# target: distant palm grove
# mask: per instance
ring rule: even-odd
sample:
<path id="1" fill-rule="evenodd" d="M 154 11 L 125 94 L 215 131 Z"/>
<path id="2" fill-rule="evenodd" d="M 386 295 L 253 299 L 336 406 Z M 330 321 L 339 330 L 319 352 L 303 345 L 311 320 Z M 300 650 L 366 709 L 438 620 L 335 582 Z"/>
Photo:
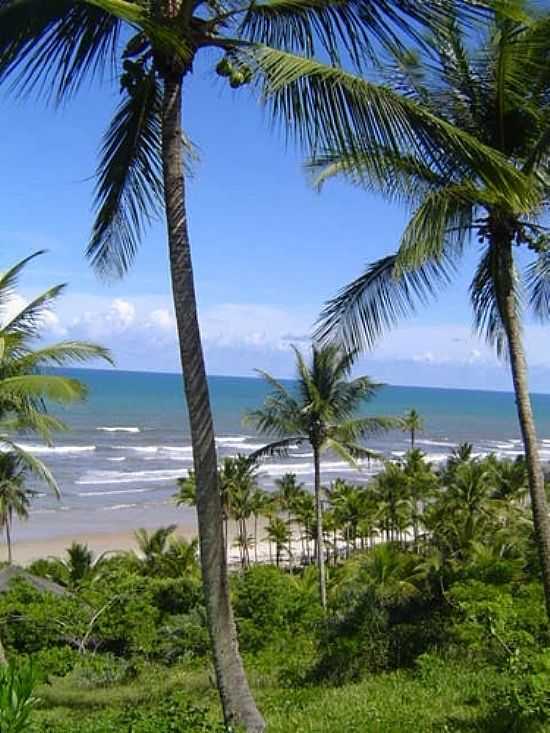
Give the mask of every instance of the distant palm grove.
<path id="1" fill-rule="evenodd" d="M 231 0 L 0 0 L 0 86 L 6 92 L 63 105 L 58 124 L 71 124 L 70 100 L 96 83 L 109 101 L 115 84 L 119 102 L 99 148 L 93 226 L 84 252 L 97 273 L 121 278 L 129 271 L 151 220 L 161 213 L 167 228 L 167 253 L 193 454 L 193 467 L 174 487 L 173 523 L 151 531 L 135 528 L 136 550 L 95 555 L 85 541 L 73 543 L 62 557 L 43 557 L 25 568 L 17 567 L 17 521 L 29 521 L 37 490 L 63 491 L 45 464 L 18 444 L 25 432 L 49 444 L 65 426 L 55 409 L 86 397 L 86 386 L 54 368 L 99 359 L 112 363 L 112 355 L 99 345 L 73 341 L 42 343 L 44 317 L 65 288 L 54 287 L 11 314 L 20 277 L 41 251 L 13 264 L 0 277 L 0 526 L 5 536 L 7 561 L 0 571 L 0 733 L 304 732 L 550 731 L 550 532 L 548 471 L 541 459 L 530 395 L 523 329 L 530 316 L 545 324 L 550 315 L 550 10 L 547 3 L 522 0 Z M 193 149 L 185 133 L 188 80 L 200 55 L 239 98 L 250 93 L 303 152 L 309 178 L 329 197 L 333 177 L 405 207 L 410 217 L 392 255 L 377 254 L 351 284 L 336 283 L 312 331 L 311 348 L 294 350 L 296 375 L 291 385 L 261 371 L 270 393 L 243 420 L 266 444 L 252 453 L 218 459 L 198 315 L 186 190 Z M 362 353 L 375 348 L 386 332 L 427 304 L 452 280 L 469 246 L 478 254 L 469 289 L 475 328 L 503 360 L 512 378 L 522 450 L 514 460 L 476 454 L 469 443 L 458 445 L 442 464 L 432 464 L 418 447 L 418 436 L 431 426 L 412 404 L 404 415 L 378 415 L 370 408 L 382 386 L 358 370 Z M 299 446 L 310 451 L 313 486 L 287 471 L 266 488 L 262 466 Z M 372 436 L 403 431 L 410 446 L 400 457 L 372 450 Z M 181 537 L 177 523 L 185 505 L 196 508 L 198 539 Z M 347 464 L 346 478 L 326 479 L 321 457 L 328 454 Z M 376 222 L 366 222 L 365 251 L 372 252 Z M 344 225 L 337 256 L 347 256 Z"/>

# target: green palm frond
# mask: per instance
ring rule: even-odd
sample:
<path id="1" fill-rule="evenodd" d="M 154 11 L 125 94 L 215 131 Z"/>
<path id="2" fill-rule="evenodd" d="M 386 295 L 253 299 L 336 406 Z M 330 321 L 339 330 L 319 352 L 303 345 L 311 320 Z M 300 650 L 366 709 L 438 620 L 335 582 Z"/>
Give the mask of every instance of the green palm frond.
<path id="1" fill-rule="evenodd" d="M 113 359 L 109 350 L 105 348 L 92 343 L 80 341 L 63 341 L 34 350 L 14 359 L 11 365 L 12 370 L 29 370 L 49 365 L 62 366 L 70 362 L 83 363 L 95 359 L 102 359 L 113 366 Z"/>
<path id="2" fill-rule="evenodd" d="M 29 452 L 25 450 L 12 441 L 6 436 L 1 436 L 0 441 L 6 446 L 17 456 L 18 460 L 32 472 L 38 480 L 46 484 L 54 493 L 57 497 L 61 497 L 61 491 L 53 475 L 45 463 Z"/>
<path id="3" fill-rule="evenodd" d="M 57 375 L 35 374 L 25 374 L 23 375 L 10 377 L 0 380 L 0 400 L 12 396 L 37 399 L 47 399 L 59 403 L 67 403 L 85 398 L 87 393 L 87 387 L 78 380 Z"/>
<path id="4" fill-rule="evenodd" d="M 96 269 L 101 273 L 114 272 L 118 275 L 123 275 L 131 265 L 144 228 L 158 212 L 161 204 L 163 188 L 161 170 L 161 89 L 154 70 L 141 72 L 135 84 L 122 90 L 124 97 L 107 131 L 101 152 L 101 161 L 97 172 L 96 205 L 98 212 L 87 254 Z"/>
<path id="5" fill-rule="evenodd" d="M 421 46 L 425 46 L 424 30 L 428 27 L 434 29 L 446 23 L 450 14 L 460 11 L 463 17 L 473 12 L 473 4 L 465 2 L 456 3 L 449 0 L 425 0 L 421 3 L 410 0 L 338 0 L 265 0 L 250 5 L 240 31 L 247 40 L 291 52 L 299 52 L 309 57 L 317 53 L 326 54 L 333 65 L 349 59 L 359 69 L 367 59 L 373 59 L 381 47 L 401 49 L 405 39 Z"/>
<path id="6" fill-rule="evenodd" d="M 313 60 L 265 47 L 245 51 L 265 79 L 264 96 L 272 111 L 274 118 L 283 121 L 287 128 L 315 159 L 318 152 L 335 150 L 350 157 L 369 154 L 376 157 L 380 149 L 398 154 L 416 152 L 445 174 L 457 166 L 462 170 L 475 170 L 485 183 L 502 191 L 519 206 L 525 206 L 529 195 L 529 188 L 523 177 L 499 152 L 412 100 L 402 97 L 393 90 Z"/>
<path id="7" fill-rule="evenodd" d="M 328 339 L 337 341 L 349 348 L 365 347 L 371 348 L 384 331 L 395 326 L 401 319 L 414 313 L 418 304 L 426 304 L 436 293 L 438 289 L 448 283 L 454 270 L 454 263 L 444 254 L 440 260 L 429 261 L 415 269 L 398 272 L 398 255 L 387 256 L 368 266 L 365 273 L 348 285 L 334 298 L 327 303 L 321 315 L 315 336 L 323 341 Z"/>
<path id="8" fill-rule="evenodd" d="M 529 297 L 529 304 L 532 311 L 536 318 L 542 322 L 547 321 L 550 317 L 550 252 L 543 252 L 538 255 L 536 260 L 528 266 L 525 279 L 526 287 Z"/>
<path id="9" fill-rule="evenodd" d="M 440 261 L 445 254 L 453 259 L 459 259 L 463 252 L 464 245 L 470 236 L 473 227 L 475 207 L 490 196 L 485 192 L 479 192 L 473 184 L 466 182 L 456 183 L 431 191 L 425 195 L 421 204 L 416 210 L 408 223 L 401 240 L 396 262 L 396 272 L 397 276 L 406 271 L 417 269 L 429 261 Z"/>
<path id="10" fill-rule="evenodd" d="M 355 443 L 362 438 L 374 435 L 378 435 L 385 432 L 396 429 L 400 426 L 400 418 L 370 416 L 348 420 L 331 427 L 328 434 L 335 439 L 344 443 Z"/>
<path id="11" fill-rule="evenodd" d="M 283 456 L 287 455 L 289 450 L 294 446 L 298 446 L 304 443 L 307 439 L 303 436 L 294 436 L 275 441 L 274 441 L 253 452 L 248 456 L 251 461 L 257 461 L 263 458 L 275 456 Z"/>
<path id="12" fill-rule="evenodd" d="M 40 250 L 19 261 L 5 272 L 0 275 L 0 319 L 3 324 L 6 309 L 9 305 L 17 285 L 21 273 L 29 262 L 45 253 L 44 250 Z"/>
<path id="13" fill-rule="evenodd" d="M 5 334 L 15 334 L 19 336 L 27 337 L 36 335 L 37 330 L 45 313 L 56 299 L 65 291 L 66 285 L 62 284 L 51 288 L 34 299 L 2 326 L 0 333 Z"/>
<path id="14" fill-rule="evenodd" d="M 499 301 L 499 296 L 496 285 L 500 281 L 506 277 L 507 270 L 502 261 L 502 255 L 496 247 L 488 246 L 480 261 L 470 288 L 470 294 L 474 315 L 474 325 L 477 332 L 492 346 L 496 349 L 497 353 L 501 357 L 505 355 L 507 342 L 505 326 L 502 316 L 503 308 Z M 520 309 L 520 302 L 519 293 L 517 287 L 513 289 L 516 295 L 516 307 Z"/>
<path id="15" fill-rule="evenodd" d="M 101 78 L 106 69 L 115 70 L 117 45 L 120 29 L 120 20 L 99 7 L 86 3 L 67 0 L 4 0 L 0 4 L 0 81 L 10 77 L 14 91 L 23 94 L 38 92 L 59 100 L 77 91 L 83 83 L 97 75 Z"/>
<path id="16" fill-rule="evenodd" d="M 342 177 L 354 185 L 382 195 L 389 201 L 410 206 L 419 201 L 433 189 L 446 184 L 448 179 L 435 171 L 418 158 L 412 155 L 402 154 L 398 155 L 395 151 L 379 149 L 374 156 L 367 152 L 358 152 L 350 156 L 336 151 L 321 153 L 308 163 L 307 167 L 315 187 L 322 188 L 326 182 L 335 177 Z M 353 144 L 355 148 L 360 149 L 360 144 Z"/>

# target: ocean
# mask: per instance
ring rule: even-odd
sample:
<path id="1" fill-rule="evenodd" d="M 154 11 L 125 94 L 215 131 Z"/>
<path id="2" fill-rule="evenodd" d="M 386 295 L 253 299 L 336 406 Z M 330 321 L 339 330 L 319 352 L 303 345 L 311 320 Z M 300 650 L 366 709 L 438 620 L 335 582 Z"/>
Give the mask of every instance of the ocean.
<path id="1" fill-rule="evenodd" d="M 45 461 L 53 472 L 62 490 L 61 500 L 44 493 L 34 500 L 30 521 L 16 525 L 16 534 L 19 541 L 89 533 L 126 531 L 140 526 L 153 527 L 172 522 L 193 521 L 193 509 L 175 508 L 172 499 L 178 477 L 185 476 L 192 464 L 192 453 L 181 379 L 178 375 L 100 370 L 65 370 L 65 374 L 84 380 L 90 390 L 87 400 L 56 411 L 70 427 L 70 431 L 57 436 L 53 446 L 43 445 L 33 437 L 23 436 L 17 442 Z M 512 457 L 521 451 L 514 401 L 512 393 L 386 386 L 373 401 L 365 404 L 364 414 L 397 416 L 414 407 L 424 418 L 425 430 L 417 437 L 417 446 L 434 462 L 441 462 L 457 444 L 466 440 L 474 444 L 476 452 Z M 263 444 L 263 439 L 242 423 L 246 411 L 261 405 L 268 391 L 261 379 L 213 376 L 209 380 L 219 456 L 250 452 Z M 303 445 L 284 457 L 262 463 L 261 482 L 268 490 L 284 472 L 293 471 L 307 485 L 312 485 L 312 455 L 308 445 Z M 338 476 L 363 482 L 380 467 L 373 464 L 355 470 L 334 456 L 326 455 L 322 464 L 323 480 L 328 483 Z M 533 399 L 543 459 L 550 460 L 550 395 L 534 395 Z M 368 446 L 390 457 L 401 456 L 408 448 L 408 434 L 395 431 L 371 441 Z"/>

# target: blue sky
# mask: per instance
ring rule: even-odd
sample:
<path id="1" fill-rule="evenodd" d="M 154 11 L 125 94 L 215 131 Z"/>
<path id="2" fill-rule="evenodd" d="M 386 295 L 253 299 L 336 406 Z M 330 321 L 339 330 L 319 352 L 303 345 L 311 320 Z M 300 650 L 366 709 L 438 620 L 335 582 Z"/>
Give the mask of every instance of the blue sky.
<path id="1" fill-rule="evenodd" d="M 330 183 L 320 195 L 309 186 L 299 151 L 285 143 L 245 88 L 234 93 L 203 64 L 189 84 L 183 109 L 187 131 L 201 155 L 189 188 L 190 224 L 207 364 L 210 373 L 250 375 L 256 366 L 283 376 L 292 375 L 291 342 L 303 344 L 324 300 L 361 271 L 364 264 L 393 249 L 406 220 L 406 212 L 383 203 L 380 199 L 340 183 Z M 0 222 L 1 268 L 39 248 L 46 248 L 49 253 L 30 267 L 22 283 L 21 296 L 26 299 L 58 281 L 69 282 L 70 288 L 47 324 L 49 337 L 93 338 L 112 348 L 119 368 L 170 371 L 178 369 L 174 324 L 171 310 L 164 226 L 159 222 L 148 231 L 133 269 L 124 280 L 107 284 L 96 277 L 83 255 L 92 219 L 93 176 L 100 139 L 118 97 L 116 88 L 86 89 L 69 105 L 57 111 L 39 103 L 0 96 L 0 196 L 3 204 Z M 394 384 L 508 389 L 510 383 L 505 366 L 499 365 L 489 350 L 472 335 L 466 285 L 476 257 L 474 250 L 455 283 L 433 304 L 384 339 L 359 365 L 367 372 Z M 550 352 L 546 330 L 529 323 L 526 334 L 534 390 L 550 391 Z"/>

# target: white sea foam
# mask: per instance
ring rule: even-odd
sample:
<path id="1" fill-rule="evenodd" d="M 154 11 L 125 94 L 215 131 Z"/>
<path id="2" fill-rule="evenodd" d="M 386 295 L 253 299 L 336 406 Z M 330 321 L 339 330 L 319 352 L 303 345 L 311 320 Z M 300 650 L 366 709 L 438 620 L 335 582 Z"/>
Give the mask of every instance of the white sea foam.
<path id="1" fill-rule="evenodd" d="M 100 471 L 101 470 L 87 472 L 76 481 L 75 484 L 82 485 L 100 485 L 134 483 L 144 483 L 173 481 L 187 474 L 187 468 L 181 468 L 179 469 L 147 470 L 132 472 Z"/>
<path id="2" fill-rule="evenodd" d="M 93 445 L 83 446 L 68 445 L 48 446 L 31 444 L 18 443 L 19 447 L 29 452 L 37 455 L 42 454 L 69 454 L 73 453 L 75 454 L 95 451 L 97 446 Z"/>
<path id="3" fill-rule="evenodd" d="M 76 494 L 79 497 L 84 497 L 107 496 L 123 494 L 148 493 L 151 489 L 126 489 L 122 490 L 102 491 L 81 492 Z"/>
<path id="4" fill-rule="evenodd" d="M 138 506 L 140 506 L 139 505 L 135 503 L 130 503 L 132 504 L 121 504 L 110 506 L 102 507 L 103 512 L 104 511 L 114 511 L 123 509 L 134 508 Z"/>
<path id="5" fill-rule="evenodd" d="M 452 449 L 456 446 L 456 442 L 443 441 L 424 439 L 418 439 L 417 442 L 419 444 L 431 446 L 439 446 L 448 448 Z"/>
<path id="6" fill-rule="evenodd" d="M 118 432 L 131 433 L 140 433 L 141 431 L 139 427 L 132 426 L 128 427 L 124 426 L 99 426 L 95 430 L 106 432 L 110 432 L 114 433 Z"/>
<path id="7" fill-rule="evenodd" d="M 110 462 L 122 462 L 126 460 L 126 457 L 124 456 L 120 457 L 116 457 L 108 458 L 106 460 Z"/>

